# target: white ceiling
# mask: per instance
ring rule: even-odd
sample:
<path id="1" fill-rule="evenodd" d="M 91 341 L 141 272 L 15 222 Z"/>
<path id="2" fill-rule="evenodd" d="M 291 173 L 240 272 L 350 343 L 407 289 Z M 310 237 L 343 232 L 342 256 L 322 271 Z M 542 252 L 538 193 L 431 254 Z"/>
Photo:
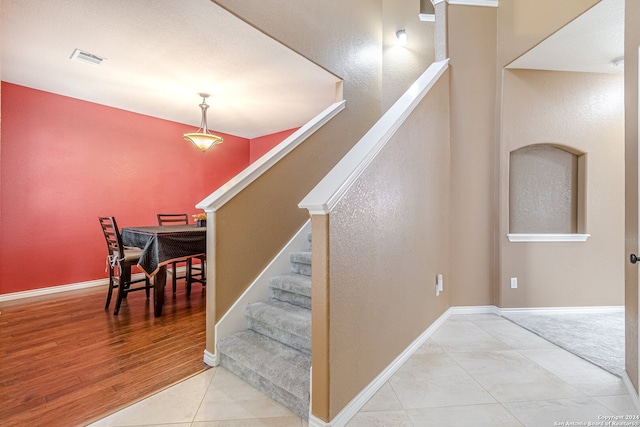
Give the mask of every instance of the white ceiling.
<path id="1" fill-rule="evenodd" d="M 3 81 L 198 127 L 201 117 L 199 92 L 209 93 L 208 125 L 215 131 L 251 138 L 299 127 L 336 100 L 336 83 L 339 79 L 235 17 L 209 0 L 1 0 L 0 40 L 2 40 L 1 77 Z M 107 59 L 99 66 L 93 66 L 68 59 L 76 48 Z"/>
<path id="2" fill-rule="evenodd" d="M 612 64 L 615 59 L 623 57 L 624 53 L 624 0 L 603 0 L 584 13 L 507 66 L 507 68 L 530 69 L 603 73 L 623 73 L 623 66 L 616 66 Z"/>

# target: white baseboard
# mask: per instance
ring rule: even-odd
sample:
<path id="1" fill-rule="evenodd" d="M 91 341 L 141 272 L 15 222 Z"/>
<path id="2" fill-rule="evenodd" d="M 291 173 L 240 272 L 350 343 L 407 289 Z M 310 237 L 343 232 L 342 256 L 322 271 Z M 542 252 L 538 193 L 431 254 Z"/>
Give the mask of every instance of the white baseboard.
<path id="1" fill-rule="evenodd" d="M 210 353 L 209 351 L 205 349 L 204 351 L 204 355 L 203 359 L 204 363 L 208 365 L 208 366 L 215 367 L 219 365 L 219 359 L 217 353 Z"/>
<path id="2" fill-rule="evenodd" d="M 451 307 L 449 310 L 451 314 L 493 314 L 500 315 L 499 308 L 495 306 L 491 305 L 489 306 L 461 306 Z"/>
<path id="3" fill-rule="evenodd" d="M 532 314 L 568 314 L 603 313 L 624 312 L 624 306 L 588 306 L 586 307 L 549 307 L 527 308 L 502 308 L 496 307 L 496 314 L 502 315 L 505 314 L 517 314 L 521 313 Z"/>
<path id="4" fill-rule="evenodd" d="M 54 294 L 64 292 L 86 289 L 93 287 L 103 286 L 108 287 L 109 277 L 90 281 L 80 282 L 70 284 L 54 286 L 43 288 L 6 294 L 0 294 L 0 302 L 10 301 L 20 299 Z M 135 280 L 143 279 L 145 277 L 144 273 L 136 273 L 132 275 L 132 279 Z M 183 273 L 187 271 L 185 266 L 177 268 L 177 273 Z"/>
<path id="5" fill-rule="evenodd" d="M 64 285 L 55 286 L 43 288 L 0 295 L 0 302 L 2 302 L 20 299 L 47 295 L 90 288 L 100 286 L 108 286 L 109 280 L 108 278 L 94 280 Z"/>

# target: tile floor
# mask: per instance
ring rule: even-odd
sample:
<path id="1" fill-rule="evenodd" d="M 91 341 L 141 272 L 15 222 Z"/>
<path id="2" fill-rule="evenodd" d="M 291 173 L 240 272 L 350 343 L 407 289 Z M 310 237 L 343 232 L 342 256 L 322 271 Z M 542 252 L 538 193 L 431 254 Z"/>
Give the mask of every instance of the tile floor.
<path id="1" fill-rule="evenodd" d="M 606 417 L 637 414 L 621 379 L 498 316 L 487 315 L 452 315 L 412 357 L 394 374 L 349 423 L 347 427 L 396 426 L 418 427 L 439 426 L 472 426 L 479 427 L 522 426 L 533 427 L 579 425 L 640 425 L 638 420 L 607 424 Z M 215 427 L 263 426 L 267 427 L 306 427 L 307 423 L 222 368 L 213 368 L 97 422 L 92 427 L 115 426 Z"/>

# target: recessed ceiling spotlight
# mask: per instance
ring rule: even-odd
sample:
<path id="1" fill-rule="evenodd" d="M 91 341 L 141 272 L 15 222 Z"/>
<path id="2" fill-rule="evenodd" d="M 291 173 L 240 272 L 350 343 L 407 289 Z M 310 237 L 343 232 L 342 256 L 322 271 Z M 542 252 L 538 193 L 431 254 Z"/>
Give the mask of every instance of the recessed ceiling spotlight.
<path id="1" fill-rule="evenodd" d="M 94 66 L 99 66 L 107 59 L 76 48 L 71 54 L 70 59 L 79 61 L 80 62 Z"/>
<path id="2" fill-rule="evenodd" d="M 616 67 L 619 67 L 624 66 L 624 56 L 623 56 L 616 58 L 612 60 L 612 64 Z"/>

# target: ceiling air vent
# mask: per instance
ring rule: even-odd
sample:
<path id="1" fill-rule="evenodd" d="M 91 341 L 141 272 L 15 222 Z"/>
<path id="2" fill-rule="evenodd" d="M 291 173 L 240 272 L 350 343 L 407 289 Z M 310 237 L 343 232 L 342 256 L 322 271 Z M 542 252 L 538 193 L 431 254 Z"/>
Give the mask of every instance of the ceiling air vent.
<path id="1" fill-rule="evenodd" d="M 90 53 L 81 50 L 76 48 L 71 55 L 70 59 L 79 61 L 89 65 L 98 66 L 106 59 Z"/>

